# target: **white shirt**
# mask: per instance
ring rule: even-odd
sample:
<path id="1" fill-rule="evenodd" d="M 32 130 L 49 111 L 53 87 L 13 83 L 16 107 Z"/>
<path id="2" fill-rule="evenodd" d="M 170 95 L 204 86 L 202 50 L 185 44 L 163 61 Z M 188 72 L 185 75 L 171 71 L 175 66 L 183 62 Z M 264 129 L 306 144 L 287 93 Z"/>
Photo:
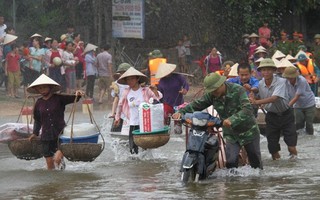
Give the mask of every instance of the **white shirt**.
<path id="1" fill-rule="evenodd" d="M 143 102 L 144 102 L 142 89 L 141 86 L 138 90 L 134 91 L 131 88 L 127 96 L 128 106 L 129 104 L 130 120 L 130 125 L 139 125 L 139 109 L 138 111 L 139 105 Z"/>
<path id="2" fill-rule="evenodd" d="M 7 28 L 6 24 L 2 24 L 4 25 L 0 26 L 0 40 L 2 38 L 6 35 L 5 30 Z"/>

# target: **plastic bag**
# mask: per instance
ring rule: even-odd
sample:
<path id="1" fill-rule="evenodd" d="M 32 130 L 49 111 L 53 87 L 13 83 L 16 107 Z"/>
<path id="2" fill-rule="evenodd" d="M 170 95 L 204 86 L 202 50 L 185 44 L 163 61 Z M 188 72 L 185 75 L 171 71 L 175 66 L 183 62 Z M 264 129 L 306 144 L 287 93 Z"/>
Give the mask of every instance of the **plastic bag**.
<path id="1" fill-rule="evenodd" d="M 5 143 L 10 141 L 23 138 L 27 138 L 32 134 L 33 130 L 33 125 L 29 125 L 22 123 L 7 123 L 0 126 L 0 141 L 1 143 Z"/>
<path id="2" fill-rule="evenodd" d="M 164 107 L 162 103 L 158 104 L 141 103 L 139 106 L 139 118 L 140 132 L 149 132 L 163 130 L 164 128 Z"/>

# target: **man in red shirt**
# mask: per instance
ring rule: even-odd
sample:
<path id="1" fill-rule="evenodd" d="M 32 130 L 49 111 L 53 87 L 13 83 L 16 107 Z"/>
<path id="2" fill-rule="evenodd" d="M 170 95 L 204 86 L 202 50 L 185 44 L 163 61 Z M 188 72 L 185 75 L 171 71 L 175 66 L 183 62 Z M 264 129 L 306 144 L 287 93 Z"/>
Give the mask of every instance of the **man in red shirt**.
<path id="1" fill-rule="evenodd" d="M 20 61 L 19 49 L 17 45 L 15 44 L 12 45 L 12 50 L 11 52 L 7 54 L 6 58 L 5 67 L 5 73 L 8 78 L 8 96 L 19 98 L 18 94 L 18 89 L 20 85 L 20 70 L 19 59 Z"/>

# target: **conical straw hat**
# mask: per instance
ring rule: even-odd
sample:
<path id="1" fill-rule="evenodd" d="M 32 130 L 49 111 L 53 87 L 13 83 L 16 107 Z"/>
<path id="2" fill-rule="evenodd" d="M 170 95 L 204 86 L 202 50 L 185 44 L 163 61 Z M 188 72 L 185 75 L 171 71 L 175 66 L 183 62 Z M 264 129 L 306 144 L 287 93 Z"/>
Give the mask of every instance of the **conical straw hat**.
<path id="1" fill-rule="evenodd" d="M 85 54 L 86 53 L 94 50 L 98 48 L 97 46 L 90 43 L 88 43 L 85 48 L 83 53 Z"/>
<path id="2" fill-rule="evenodd" d="M 255 51 L 262 50 L 266 51 L 266 48 L 260 45 L 260 46 L 255 49 Z"/>
<path id="3" fill-rule="evenodd" d="M 255 54 L 262 53 L 267 53 L 266 50 L 260 49 L 259 49 L 255 51 Z"/>
<path id="4" fill-rule="evenodd" d="M 283 57 L 287 56 L 280 51 L 278 50 L 273 54 L 272 59 L 285 58 Z"/>
<path id="5" fill-rule="evenodd" d="M 253 62 L 257 63 L 262 61 L 263 60 L 265 59 L 262 57 L 261 57 L 255 61 Z"/>
<path id="6" fill-rule="evenodd" d="M 52 92 L 56 92 L 60 90 L 61 88 L 61 86 L 56 82 L 44 74 L 43 74 L 37 78 L 27 89 L 27 90 L 29 93 L 38 94 L 38 92 L 35 88 L 37 87 L 35 86 L 44 85 L 50 85 L 54 86 L 52 88 Z"/>
<path id="7" fill-rule="evenodd" d="M 31 36 L 30 37 L 30 38 L 37 37 L 41 37 L 43 36 L 37 33 L 36 33 Z"/>
<path id="8" fill-rule="evenodd" d="M 289 54 L 288 54 L 285 58 L 290 61 L 291 60 L 296 60 L 296 58 L 295 58 Z"/>
<path id="9" fill-rule="evenodd" d="M 272 58 L 272 60 L 277 68 L 278 68 L 279 64 L 280 66 L 280 61 L 278 59 L 274 58 Z"/>
<path id="10" fill-rule="evenodd" d="M 147 82 L 148 79 L 144 74 L 132 67 L 131 67 L 116 81 L 121 84 L 127 85 L 126 79 L 125 79 L 126 77 L 135 76 L 139 76 L 139 82 L 142 83 Z"/>
<path id="11" fill-rule="evenodd" d="M 277 65 L 277 68 L 281 68 L 292 67 L 293 66 L 294 68 L 294 66 L 288 59 L 284 58 L 280 61 L 279 65 Z"/>
<path id="12" fill-rule="evenodd" d="M 16 40 L 18 37 L 14 35 L 8 34 L 6 34 L 6 37 L 5 35 L 3 45 L 5 45 Z"/>
<path id="13" fill-rule="evenodd" d="M 52 41 L 53 39 L 49 37 L 46 37 L 44 41 L 47 42 L 48 41 Z"/>
<path id="14" fill-rule="evenodd" d="M 174 64 L 165 63 L 161 63 L 159 66 L 155 76 L 155 78 L 162 78 L 168 75 L 173 72 L 176 68 L 176 65 Z"/>
<path id="15" fill-rule="evenodd" d="M 238 76 L 238 68 L 239 64 L 237 63 L 235 63 L 232 67 L 231 65 L 231 69 L 228 75 L 230 77 L 234 77 Z"/>
<path id="16" fill-rule="evenodd" d="M 249 35 L 249 38 L 259 38 L 259 36 L 255 33 L 251 33 L 253 34 Z"/>

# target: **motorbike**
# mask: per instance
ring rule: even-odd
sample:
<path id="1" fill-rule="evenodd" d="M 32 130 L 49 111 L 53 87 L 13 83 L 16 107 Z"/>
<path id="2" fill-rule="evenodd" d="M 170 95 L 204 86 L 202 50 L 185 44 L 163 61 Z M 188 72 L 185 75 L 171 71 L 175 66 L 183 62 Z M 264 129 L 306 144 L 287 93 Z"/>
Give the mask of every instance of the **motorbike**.
<path id="1" fill-rule="evenodd" d="M 219 135 L 214 132 L 215 127 L 217 131 L 222 125 L 222 121 L 218 118 L 213 116 L 208 113 L 197 111 L 193 113 L 186 113 L 181 119 L 182 123 L 190 127 L 186 139 L 186 150 L 183 156 L 180 168 L 181 176 L 181 181 L 186 184 L 190 181 L 191 182 L 199 182 L 199 180 L 205 179 L 214 172 L 217 166 L 217 162 L 219 158 Z"/>

